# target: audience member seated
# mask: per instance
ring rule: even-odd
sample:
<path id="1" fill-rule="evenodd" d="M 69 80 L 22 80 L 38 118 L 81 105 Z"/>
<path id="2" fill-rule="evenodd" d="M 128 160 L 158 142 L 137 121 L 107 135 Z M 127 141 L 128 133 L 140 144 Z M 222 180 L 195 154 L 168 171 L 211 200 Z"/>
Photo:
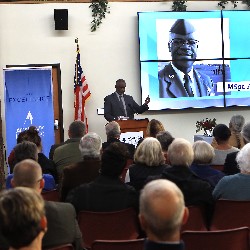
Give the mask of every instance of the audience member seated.
<path id="1" fill-rule="evenodd" d="M 208 182 L 201 179 L 195 174 L 189 168 L 192 163 L 194 158 L 194 154 L 191 143 L 186 140 L 181 138 L 176 138 L 169 147 L 168 152 L 168 158 L 172 167 L 164 170 L 161 176 L 161 178 L 170 180 L 176 184 L 180 188 L 183 193 L 185 201 L 185 206 L 190 206 L 194 205 L 203 206 L 207 211 L 208 216 L 211 216 L 213 205 L 212 189 L 210 184 Z"/>
<path id="2" fill-rule="evenodd" d="M 198 177 L 207 181 L 211 184 L 212 187 L 216 187 L 215 186 L 221 178 L 225 176 L 225 174 L 218 170 L 213 169 L 211 166 L 211 162 L 215 154 L 214 153 L 214 149 L 210 144 L 205 141 L 197 141 L 193 144 L 194 156 L 194 160 L 190 168 Z"/>
<path id="3" fill-rule="evenodd" d="M 149 121 L 146 131 L 146 137 L 153 137 L 155 138 L 158 132 L 159 133 L 161 131 L 165 131 L 165 129 L 163 125 L 159 120 L 153 119 L 150 121 Z"/>
<path id="4" fill-rule="evenodd" d="M 8 157 L 8 164 L 10 172 L 11 173 L 12 173 L 15 165 L 15 157 L 14 150 L 13 148 L 9 156 Z M 26 133 L 26 130 L 25 130 L 21 132 L 20 132 L 17 137 L 17 144 L 18 144 L 24 141 L 24 139 L 23 138 Z"/>
<path id="5" fill-rule="evenodd" d="M 76 220 L 76 214 L 74 208 L 71 204 L 66 203 L 49 201 L 45 201 L 45 207 L 46 215 L 48 223 L 48 230 L 45 235 L 43 239 L 42 244 L 43 249 L 46 249 L 65 244 L 72 244 L 75 250 L 82 250 L 82 238 L 80 230 L 78 224 Z M 13 172 L 14 176 L 12 180 L 12 187 L 27 187 L 36 190 L 40 195 L 44 185 L 44 180 L 42 177 L 42 171 L 40 165 L 36 162 L 32 160 L 24 160 L 15 165 Z"/>
<path id="6" fill-rule="evenodd" d="M 102 146 L 103 150 L 112 143 L 115 142 L 120 142 L 120 137 L 121 133 L 120 126 L 116 121 L 112 121 L 107 124 L 106 123 L 105 129 L 107 137 L 107 142 L 103 142 Z M 132 144 L 127 143 L 123 142 L 121 142 L 125 144 L 129 152 L 129 158 L 132 159 L 133 159 L 135 148 L 136 147 Z"/>
<path id="7" fill-rule="evenodd" d="M 36 144 L 32 142 L 23 140 L 23 142 L 19 143 L 15 146 L 13 150 L 15 157 L 15 162 L 18 163 L 22 161 L 27 159 L 31 159 L 37 161 L 38 159 L 38 150 Z M 55 181 L 52 175 L 48 174 L 43 174 L 43 178 L 45 179 L 45 183 L 44 190 L 42 191 L 46 191 L 55 189 L 56 187 Z M 11 179 L 13 178 L 13 174 L 9 174 L 6 179 L 6 187 L 7 189 L 12 187 L 11 184 Z"/>
<path id="8" fill-rule="evenodd" d="M 87 184 L 83 184 L 71 191 L 67 197 L 67 201 L 71 202 L 74 206 L 77 213 L 83 210 L 98 212 L 118 211 L 126 208 L 133 207 L 138 211 L 138 195 L 134 188 L 122 182 L 119 178 L 125 166 L 127 161 L 128 153 L 127 149 L 125 145 L 119 142 L 115 142 L 111 144 L 103 151 L 102 158 L 101 172 L 99 177 L 98 177 L 92 182 Z"/>
<path id="9" fill-rule="evenodd" d="M 250 191 L 249 193 L 250 187 L 250 145 L 248 142 L 241 150 L 237 155 L 236 160 L 238 164 L 240 171 L 240 173 L 233 175 L 223 177 L 218 183 L 215 188 L 213 192 L 213 195 L 214 199 L 219 199 L 240 200 L 250 200 Z"/>
<path id="10" fill-rule="evenodd" d="M 68 132 L 69 139 L 63 143 L 63 145 L 56 146 L 56 145 L 52 146 L 51 149 L 54 153 L 50 152 L 50 154 L 53 154 L 53 160 L 56 165 L 57 173 L 59 178 L 59 182 L 60 182 L 64 167 L 78 162 L 82 160 L 81 153 L 79 149 L 79 145 L 80 139 L 84 136 L 86 132 L 86 128 L 84 123 L 81 121 L 75 121 L 70 124 Z"/>
<path id="11" fill-rule="evenodd" d="M 160 142 L 155 138 L 151 137 L 146 137 L 140 144 L 137 148 L 135 153 L 134 160 L 135 164 L 131 165 L 126 173 L 125 182 L 134 187 L 138 192 L 142 189 L 145 184 L 145 182 L 149 176 L 157 176 L 161 174 L 163 170 L 169 167 L 169 166 L 165 164 L 165 159 L 162 150 Z"/>
<path id="12" fill-rule="evenodd" d="M 231 135 L 229 140 L 229 144 L 232 146 L 237 147 L 235 148 L 241 149 L 245 144 L 243 137 L 241 134 L 242 129 L 245 123 L 245 118 L 241 115 L 233 115 L 231 118 L 229 125 L 229 129 L 231 130 Z"/>
<path id="13" fill-rule="evenodd" d="M 240 171 L 237 164 L 236 159 L 236 155 L 237 157 L 238 152 L 233 152 L 228 154 L 225 160 L 224 169 L 223 171 L 226 175 L 230 175 L 235 174 L 240 172 Z M 245 144 L 250 142 L 250 124 L 248 121 L 243 127 L 242 132 L 242 136 Z"/>
<path id="14" fill-rule="evenodd" d="M 27 130 L 20 132 L 17 139 L 17 143 L 20 143 L 24 141 L 29 141 L 35 143 L 38 149 L 38 162 L 42 168 L 43 174 L 49 174 L 53 176 L 55 181 L 57 182 L 57 174 L 55 165 L 53 161 L 48 159 L 42 152 L 42 141 L 40 135 L 39 137 L 39 132 L 35 126 L 30 126 Z M 8 159 L 8 161 L 10 168 L 10 173 L 14 172 L 13 171 L 14 165 L 16 164 L 14 151 L 13 150 Z"/>
<path id="15" fill-rule="evenodd" d="M 0 231 L 10 245 L 10 249 L 31 249 L 42 250 L 42 240 L 47 230 L 47 220 L 45 214 L 44 202 L 42 198 L 39 194 L 32 190 L 28 188 L 23 187 L 19 187 L 11 190 L 6 191 L 6 190 L 0 193 Z"/>
<path id="16" fill-rule="evenodd" d="M 241 115 L 233 115 L 230 120 L 229 124 L 229 128 L 231 132 L 231 134 L 228 144 L 239 149 L 241 149 L 245 144 L 243 137 L 241 134 L 242 129 L 245 122 L 245 120 L 243 116 Z M 216 140 L 214 139 L 213 138 L 212 146 L 215 147 L 217 146 Z"/>
<path id="17" fill-rule="evenodd" d="M 180 238 L 180 234 L 181 226 L 187 222 L 188 216 L 188 209 L 185 207 L 183 195 L 180 189 L 172 182 L 165 180 L 154 180 L 147 184 L 142 191 L 140 197 L 140 210 L 139 217 L 142 229 L 146 232 L 147 238 L 144 249 L 147 250 L 163 249 L 182 250 L 184 249 L 184 244 Z"/>
<path id="18" fill-rule="evenodd" d="M 168 131 L 159 131 L 161 132 L 157 133 L 156 137 L 159 142 L 160 142 L 165 159 L 165 163 L 169 164 L 167 157 L 167 153 L 169 145 L 173 142 L 174 138 Z"/>
<path id="19" fill-rule="evenodd" d="M 66 166 L 63 171 L 61 190 L 61 199 L 63 202 L 66 198 L 69 191 L 74 188 L 80 185 L 80 184 L 87 183 L 92 181 L 99 175 L 99 171 L 101 167 L 101 148 L 102 144 L 101 137 L 95 133 L 87 133 L 80 141 L 79 147 L 82 157 L 82 161 L 69 166 Z"/>
<path id="20" fill-rule="evenodd" d="M 227 154 L 234 152 L 238 152 L 239 150 L 238 148 L 232 147 L 229 143 L 229 139 L 231 135 L 231 132 L 229 128 L 224 124 L 217 124 L 213 130 L 213 135 L 217 143 L 214 148 L 215 156 L 213 159 L 211 164 L 214 165 L 224 165 Z"/>

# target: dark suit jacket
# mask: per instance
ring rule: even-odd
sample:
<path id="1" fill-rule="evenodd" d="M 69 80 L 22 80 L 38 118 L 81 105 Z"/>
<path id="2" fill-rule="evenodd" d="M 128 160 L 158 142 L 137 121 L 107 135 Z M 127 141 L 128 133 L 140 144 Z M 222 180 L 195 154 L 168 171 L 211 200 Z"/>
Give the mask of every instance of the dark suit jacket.
<path id="1" fill-rule="evenodd" d="M 117 120 L 119 116 L 125 116 L 124 109 L 119 100 L 115 92 L 110 95 L 106 96 L 104 99 L 104 116 L 107 121 Z M 134 100 L 132 96 L 124 94 L 124 100 L 126 105 L 127 115 L 130 119 L 134 119 L 134 114 L 137 113 L 141 114 L 147 110 L 148 110 L 148 106 L 143 104 L 142 106 L 139 106 Z"/>
<path id="2" fill-rule="evenodd" d="M 72 243 L 74 246 L 74 250 L 79 249 L 78 250 L 82 249 L 82 236 L 78 224 L 76 220 L 76 214 L 74 208 L 71 204 L 67 203 L 53 202 L 49 201 L 45 201 L 45 207 L 46 215 L 48 223 L 48 229 L 43 239 L 42 244 L 42 248 L 48 248 L 68 243 Z"/>
<path id="3" fill-rule="evenodd" d="M 209 183 L 201 179 L 195 174 L 187 167 L 183 166 L 172 166 L 174 167 L 167 168 L 162 172 L 161 178 L 166 179 L 167 179 L 173 182 L 180 188 L 183 193 L 185 201 L 185 205 L 187 206 L 196 205 L 209 205 L 213 204 L 212 189 Z"/>
<path id="4" fill-rule="evenodd" d="M 42 169 L 43 174 L 49 174 L 53 176 L 56 183 L 58 183 L 58 180 L 56 167 L 53 161 L 49 159 L 42 153 L 38 153 L 38 162 L 40 165 Z"/>
<path id="5" fill-rule="evenodd" d="M 61 203 L 57 202 L 45 201 L 45 208 L 46 216 L 48 224 L 47 227 L 48 229 L 43 238 L 42 243 L 42 248 L 51 248 L 56 246 L 70 243 L 73 244 L 75 250 L 82 250 L 82 236 L 78 224 L 76 220 L 76 214 L 74 208 L 71 204 L 67 203 Z M 0 233 L 0 248 L 7 250 L 9 245 L 3 236 Z"/>
<path id="6" fill-rule="evenodd" d="M 71 202 L 75 208 L 77 213 L 83 210 L 93 211 L 98 212 L 108 212 L 121 210 L 126 208 L 133 207 L 138 211 L 138 204 L 139 198 L 137 193 L 134 188 L 124 183 L 118 178 L 113 178 L 101 175 L 92 182 L 88 184 L 83 184 L 71 191 L 67 197 L 67 201 Z"/>
<path id="7" fill-rule="evenodd" d="M 159 92 L 160 98 L 169 98 L 184 97 L 188 97 L 188 95 L 182 83 L 173 68 L 171 64 L 169 63 L 158 73 L 159 85 Z M 212 80 L 209 76 L 199 72 L 196 70 L 194 70 L 194 76 L 198 85 L 196 91 L 197 89 L 198 96 L 208 96 L 214 93 L 213 84 Z"/>
<path id="8" fill-rule="evenodd" d="M 236 157 L 238 153 L 238 151 L 236 152 L 234 152 L 227 154 L 224 165 L 224 169 L 223 172 L 227 175 L 231 175 L 236 174 L 240 172 L 240 168 L 239 170 L 236 160 Z"/>
<path id="9" fill-rule="evenodd" d="M 101 167 L 101 160 L 99 159 L 86 159 L 82 161 L 75 164 L 69 165 L 71 166 L 66 166 L 63 170 L 63 174 L 61 188 L 61 201 L 65 201 L 67 195 L 70 190 L 82 184 L 87 183 L 92 181 L 99 175 L 99 171 Z"/>
<path id="10" fill-rule="evenodd" d="M 131 165 L 128 170 L 130 181 L 128 184 L 132 186 L 138 191 L 139 191 L 143 188 L 146 183 L 146 181 L 149 177 L 158 176 L 162 173 L 165 169 L 171 167 L 168 165 L 164 164 L 156 166 L 148 166 L 144 164 L 138 163 Z"/>

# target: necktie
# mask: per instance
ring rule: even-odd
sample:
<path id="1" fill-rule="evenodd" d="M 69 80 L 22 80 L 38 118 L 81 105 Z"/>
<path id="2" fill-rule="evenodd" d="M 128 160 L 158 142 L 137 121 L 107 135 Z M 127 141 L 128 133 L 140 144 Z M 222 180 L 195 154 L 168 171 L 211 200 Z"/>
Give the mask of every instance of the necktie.
<path id="1" fill-rule="evenodd" d="M 191 82 L 190 78 L 188 74 L 185 74 L 184 77 L 184 88 L 185 88 L 187 93 L 189 97 L 193 97 L 194 96 L 191 88 Z"/>
<path id="2" fill-rule="evenodd" d="M 119 98 L 121 105 L 123 108 L 124 115 L 127 116 L 126 108 L 124 100 L 122 95 L 119 95 Z"/>

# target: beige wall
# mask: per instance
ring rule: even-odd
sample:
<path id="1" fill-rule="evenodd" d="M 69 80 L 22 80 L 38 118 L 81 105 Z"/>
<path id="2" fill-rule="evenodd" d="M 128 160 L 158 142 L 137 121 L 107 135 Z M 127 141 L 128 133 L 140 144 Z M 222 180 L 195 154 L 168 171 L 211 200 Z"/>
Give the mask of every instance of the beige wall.
<path id="1" fill-rule="evenodd" d="M 137 102 L 141 102 L 140 87 L 137 16 L 137 11 L 153 11 L 158 10 L 163 11 L 171 9 L 172 2 L 110 2 L 110 11 L 100 28 L 94 33 L 90 32 L 91 13 L 89 7 L 89 3 L 73 3 L 21 4 L 0 4 L 0 63 L 1 69 L 7 64 L 37 64 L 60 63 L 61 67 L 63 108 L 65 131 L 65 140 L 67 136 L 67 129 L 73 118 L 73 85 L 74 67 L 76 52 L 75 37 L 78 37 L 81 53 L 81 63 L 89 84 L 92 94 L 87 103 L 86 108 L 89 121 L 89 130 L 97 132 L 105 140 L 104 126 L 106 122 L 103 116 L 97 115 L 97 108 L 103 108 L 103 97 L 114 91 L 115 79 L 122 78 L 127 81 L 127 93 L 133 96 Z M 195 125 L 196 121 L 207 117 L 211 118 L 215 117 L 219 123 L 228 123 L 231 116 L 236 113 L 244 115 L 247 121 L 250 121 L 249 108 L 227 111 L 201 110 L 189 111 L 177 111 L 149 112 L 137 117 L 140 118 L 148 117 L 150 119 L 154 118 L 162 121 L 167 129 L 176 137 L 183 137 L 192 142 L 195 131 Z M 56 8 L 67 8 L 69 12 L 69 31 L 54 31 L 53 10 Z M 218 10 L 216 2 L 202 2 L 198 1 L 188 3 L 188 10 Z M 3 99 L 3 93 L 2 70 L 0 74 L 1 84 L 1 99 Z M 237 9 L 246 8 L 239 3 Z"/>

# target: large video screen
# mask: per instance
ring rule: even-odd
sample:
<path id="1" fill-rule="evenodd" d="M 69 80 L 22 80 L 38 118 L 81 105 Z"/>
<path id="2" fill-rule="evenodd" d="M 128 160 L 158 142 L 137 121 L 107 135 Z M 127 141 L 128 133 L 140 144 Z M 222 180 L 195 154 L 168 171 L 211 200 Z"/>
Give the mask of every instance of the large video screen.
<path id="1" fill-rule="evenodd" d="M 144 100 L 148 94 L 151 99 L 150 106 L 150 110 L 180 109 L 191 108 L 224 107 L 237 106 L 249 106 L 250 90 L 250 46 L 248 46 L 250 39 L 250 33 L 243 27 L 250 27 L 250 11 L 210 11 L 200 12 L 138 12 L 139 28 L 140 62 L 142 98 Z"/>

